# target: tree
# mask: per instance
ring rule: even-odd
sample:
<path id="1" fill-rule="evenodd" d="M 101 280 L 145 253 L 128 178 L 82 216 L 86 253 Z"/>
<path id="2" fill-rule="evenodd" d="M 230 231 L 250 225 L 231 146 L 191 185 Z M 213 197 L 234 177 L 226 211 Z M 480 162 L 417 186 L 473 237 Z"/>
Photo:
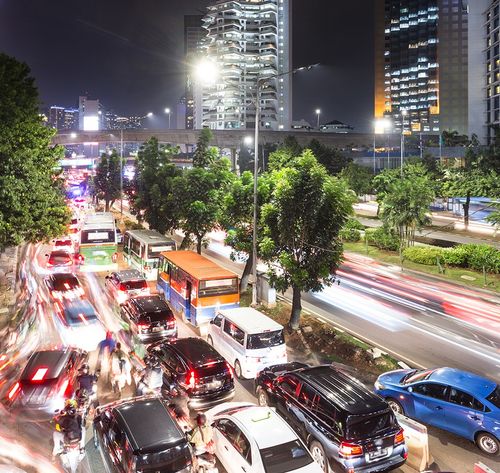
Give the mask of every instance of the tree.
<path id="1" fill-rule="evenodd" d="M 351 162 L 341 171 L 340 176 L 346 180 L 349 186 L 355 193 L 358 196 L 366 194 L 370 194 L 373 190 L 373 173 L 366 167 Z"/>
<path id="2" fill-rule="evenodd" d="M 270 153 L 268 161 L 268 169 L 272 171 L 273 170 L 278 170 L 282 168 L 286 167 L 297 157 L 302 153 L 302 149 L 298 143 L 295 137 L 291 136 L 287 136 L 282 144 L 274 151 Z"/>
<path id="3" fill-rule="evenodd" d="M 273 189 L 268 203 L 264 204 L 261 211 L 261 223 L 263 227 L 263 236 L 260 246 L 262 259 L 269 264 L 270 283 L 279 291 L 283 292 L 291 287 L 293 292 L 292 310 L 289 324 L 292 329 L 297 329 L 300 320 L 302 291 L 320 291 L 326 285 L 331 285 L 335 279 L 335 273 L 342 259 L 342 245 L 338 234 L 352 212 L 354 196 L 349 190 L 344 180 L 329 176 L 324 166 L 320 165 L 310 150 L 305 150 L 290 166 L 272 172 Z"/>
<path id="4" fill-rule="evenodd" d="M 254 181 L 252 172 L 244 172 L 240 177 L 232 182 L 224 198 L 223 208 L 220 218 L 220 223 L 227 233 L 226 244 L 232 247 L 233 251 L 230 257 L 234 260 L 239 256 L 247 255 L 245 267 L 240 280 L 240 292 L 244 292 L 247 288 L 249 276 L 252 270 L 253 256 L 253 237 Z M 260 222 L 260 210 L 263 204 L 268 202 L 271 189 L 271 181 L 268 175 L 264 174 L 258 178 L 258 202 L 257 211 L 258 209 L 257 221 Z M 259 240 L 262 235 L 262 228 L 259 224 L 257 234 Z"/>
<path id="5" fill-rule="evenodd" d="M 8 246 L 16 245 L 24 241 L 34 242 L 51 239 L 64 233 L 70 216 L 65 204 L 63 183 L 55 169 L 64 154 L 61 146 L 53 147 L 50 140 L 56 131 L 45 126 L 38 111 L 39 103 L 38 92 L 28 66 L 7 55 L 0 53 L 0 253 Z"/>
<path id="6" fill-rule="evenodd" d="M 338 175 L 348 164 L 352 162 L 352 158 L 346 156 L 343 152 L 336 148 L 329 147 L 321 144 L 318 140 L 314 139 L 309 143 L 308 147 L 314 155 L 319 163 L 323 165 L 331 175 Z"/>
<path id="7" fill-rule="evenodd" d="M 194 167 L 185 171 L 183 175 L 174 179 L 174 204 L 179 210 L 179 226 L 186 233 L 185 242 L 189 241 L 192 235 L 195 239 L 197 252 L 201 254 L 204 236 L 210 231 L 215 228 L 218 223 L 224 196 L 235 175 L 230 171 L 230 162 L 226 159 L 219 159 L 205 168 Z"/>
<path id="8" fill-rule="evenodd" d="M 204 168 L 208 166 L 214 162 L 218 157 L 218 152 L 216 148 L 209 145 L 213 135 L 210 129 L 205 128 L 201 130 L 198 140 L 196 148 L 193 157 L 193 167 L 197 167 Z"/>
<path id="9" fill-rule="evenodd" d="M 150 228 L 164 234 L 175 229 L 178 225 L 179 213 L 174 194 L 174 179 L 182 173 L 172 162 L 172 158 L 179 150 L 169 145 L 165 146 L 159 144 L 157 137 L 152 137 L 143 144 L 138 153 L 136 164 L 136 173 L 130 187 L 127 191 L 130 197 L 132 210 L 134 214 L 147 222 Z"/>
<path id="10" fill-rule="evenodd" d="M 104 152 L 97 167 L 94 180 L 95 192 L 98 200 L 104 200 L 105 204 L 105 211 L 108 212 L 113 205 L 116 199 L 120 198 L 121 187 L 120 174 L 121 170 L 120 157 L 114 149 L 109 156 Z"/>
<path id="11" fill-rule="evenodd" d="M 400 254 L 402 254 L 403 249 L 414 244 L 415 236 L 415 231 L 420 229 L 431 221 L 428 215 L 430 204 L 434 201 L 435 195 L 431 180 L 427 174 L 407 176 L 394 181 L 389 186 L 382 202 L 381 214 L 382 219 L 389 229 L 399 233 L 400 247 Z"/>

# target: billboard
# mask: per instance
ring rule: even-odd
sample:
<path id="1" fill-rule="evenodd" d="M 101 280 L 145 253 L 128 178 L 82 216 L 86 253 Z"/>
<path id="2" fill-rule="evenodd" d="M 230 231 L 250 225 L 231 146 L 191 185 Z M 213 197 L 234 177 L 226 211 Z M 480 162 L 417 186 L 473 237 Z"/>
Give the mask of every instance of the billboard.
<path id="1" fill-rule="evenodd" d="M 99 118 L 96 114 L 95 116 L 84 116 L 83 119 L 83 130 L 86 131 L 98 131 L 99 129 Z"/>

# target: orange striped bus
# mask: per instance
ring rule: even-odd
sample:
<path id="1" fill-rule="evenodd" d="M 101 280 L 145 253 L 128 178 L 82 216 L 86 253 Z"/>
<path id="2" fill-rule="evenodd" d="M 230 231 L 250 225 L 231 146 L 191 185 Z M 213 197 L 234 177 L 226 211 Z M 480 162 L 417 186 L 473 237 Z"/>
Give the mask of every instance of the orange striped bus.
<path id="1" fill-rule="evenodd" d="M 198 326 L 208 322 L 213 319 L 218 309 L 239 307 L 239 289 L 238 276 L 232 272 L 221 267 L 209 259 L 192 251 L 169 251 L 161 253 L 159 262 L 157 284 L 158 291 L 162 293 L 174 312 L 181 316 L 192 324 Z"/>

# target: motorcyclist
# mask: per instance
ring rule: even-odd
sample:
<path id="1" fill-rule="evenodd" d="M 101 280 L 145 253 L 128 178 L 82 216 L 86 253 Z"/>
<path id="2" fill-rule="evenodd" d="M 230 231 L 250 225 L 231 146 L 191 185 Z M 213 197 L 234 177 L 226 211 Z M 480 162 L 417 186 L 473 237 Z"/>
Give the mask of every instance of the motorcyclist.
<path id="1" fill-rule="evenodd" d="M 169 391 L 170 396 L 169 407 L 174 411 L 174 415 L 179 418 L 189 418 L 189 409 L 188 404 L 189 398 L 186 392 L 181 390 L 177 387 L 175 385 L 171 385 Z"/>
<path id="2" fill-rule="evenodd" d="M 191 433 L 188 438 L 190 443 L 194 446 L 194 452 L 196 456 L 198 456 L 204 453 L 208 453 L 213 454 L 214 452 L 213 428 L 207 421 L 205 414 L 199 413 L 196 418 L 196 426 Z"/>
<path id="3" fill-rule="evenodd" d="M 86 392 L 88 396 L 92 396 L 95 391 L 95 387 L 98 379 L 96 375 L 90 373 L 89 365 L 85 362 L 80 369 L 80 373 L 77 378 L 79 389 Z"/>
<path id="4" fill-rule="evenodd" d="M 120 342 L 117 342 L 115 347 L 111 354 L 111 372 L 113 377 L 112 380 L 113 387 L 115 388 L 117 383 L 120 376 L 125 376 L 126 381 L 129 386 L 131 383 L 131 366 L 130 361 L 127 355 L 122 348 Z"/>
<path id="5" fill-rule="evenodd" d="M 157 358 L 152 356 L 144 358 L 145 365 L 145 369 L 143 370 L 141 378 L 137 385 L 138 396 L 139 395 L 147 394 L 149 392 L 160 392 L 163 384 L 163 376 L 161 368 L 159 362 Z"/>
<path id="6" fill-rule="evenodd" d="M 67 399 L 63 410 L 54 418 L 55 428 L 53 435 L 53 443 L 54 443 L 52 455 L 53 459 L 64 451 L 64 443 L 76 440 L 80 441 L 80 449 L 84 450 L 85 442 L 81 416 L 77 412 L 77 402 L 73 399 Z"/>

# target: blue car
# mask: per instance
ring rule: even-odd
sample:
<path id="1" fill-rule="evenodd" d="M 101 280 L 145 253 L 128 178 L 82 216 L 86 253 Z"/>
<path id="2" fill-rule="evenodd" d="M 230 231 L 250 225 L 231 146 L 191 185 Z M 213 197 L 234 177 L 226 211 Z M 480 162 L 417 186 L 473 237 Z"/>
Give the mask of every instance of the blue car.
<path id="1" fill-rule="evenodd" d="M 379 377 L 375 384 L 375 392 L 385 398 L 394 411 L 430 425 L 446 430 L 475 442 L 479 449 L 489 455 L 496 456 L 500 452 L 500 386 L 490 380 L 468 372 L 450 368 L 440 368 L 427 370 L 398 370 L 385 373 Z"/>

